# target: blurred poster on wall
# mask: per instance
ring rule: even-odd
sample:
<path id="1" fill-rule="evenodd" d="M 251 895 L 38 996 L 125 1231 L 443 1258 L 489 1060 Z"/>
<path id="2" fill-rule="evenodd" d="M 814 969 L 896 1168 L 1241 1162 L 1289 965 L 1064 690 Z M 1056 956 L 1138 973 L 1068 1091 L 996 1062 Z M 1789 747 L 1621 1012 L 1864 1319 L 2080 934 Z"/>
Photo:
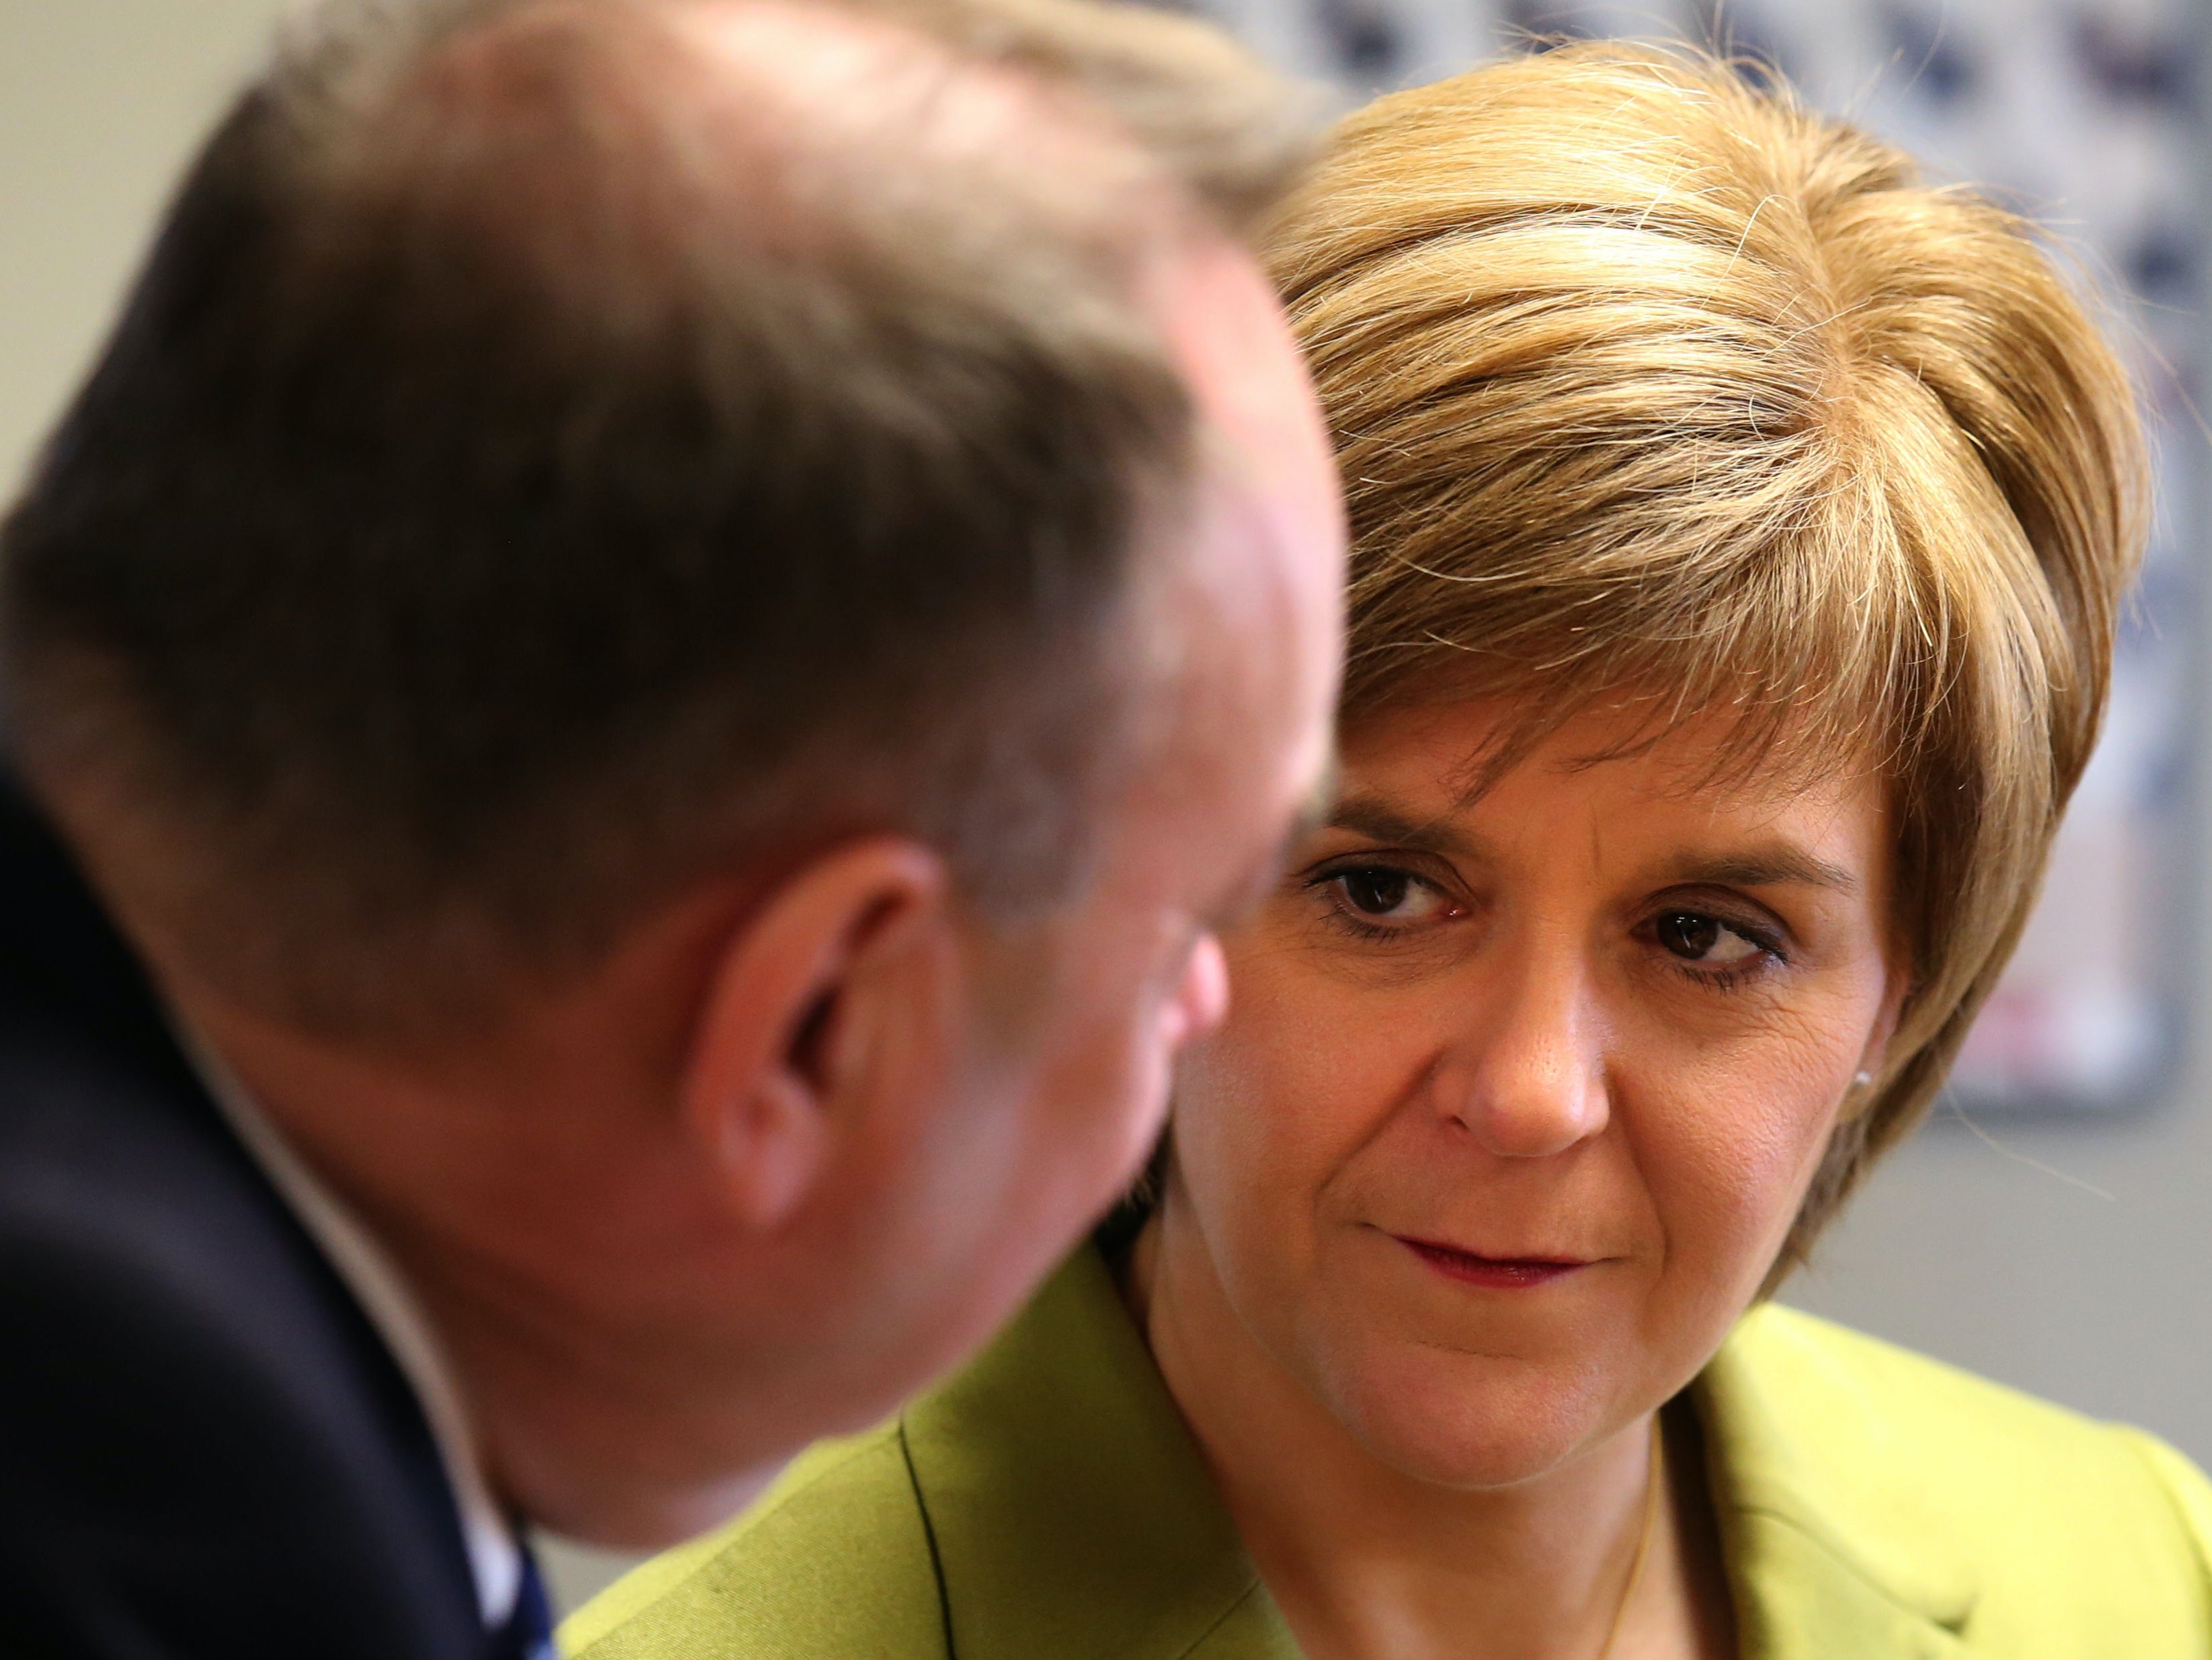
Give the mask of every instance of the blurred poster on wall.
<path id="1" fill-rule="evenodd" d="M 2197 717 L 2204 429 L 2206 163 L 2212 156 L 2203 76 L 2212 10 L 2203 0 L 1206 0 L 1202 8 L 1290 68 L 1338 83 L 1351 98 L 1434 78 L 1547 38 L 1597 36 L 1692 40 L 1779 68 L 1814 105 L 1899 143 L 1920 158 L 1934 181 L 1972 183 L 2049 228 L 2054 249 L 2104 307 L 2142 386 L 2159 453 L 2155 542 L 2121 642 L 2110 722 L 2058 844 L 2045 894 L 2012 968 L 1975 1029 L 1954 1076 L 1953 1099 L 1970 1113 L 2110 1116 L 2154 1101 L 2173 1071 L 2191 993 L 2188 922 L 2200 835 L 2189 771 Z"/>

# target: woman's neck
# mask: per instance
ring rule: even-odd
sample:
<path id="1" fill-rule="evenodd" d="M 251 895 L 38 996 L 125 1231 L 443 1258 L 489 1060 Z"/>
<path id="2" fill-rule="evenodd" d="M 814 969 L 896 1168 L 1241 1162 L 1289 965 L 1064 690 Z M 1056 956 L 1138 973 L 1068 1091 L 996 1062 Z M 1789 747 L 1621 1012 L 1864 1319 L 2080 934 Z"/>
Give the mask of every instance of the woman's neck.
<path id="1" fill-rule="evenodd" d="M 1620 1623 L 1608 1660 L 1705 1660 L 1732 1651 L 1695 1465 L 1679 1469 L 1650 1528 L 1650 1481 L 1668 1479 L 1654 1467 L 1651 1419 L 1642 1417 L 1561 1468 L 1504 1489 L 1468 1491 L 1414 1480 L 1372 1456 L 1318 1400 L 1260 1347 L 1229 1304 L 1195 1229 L 1157 1214 L 1132 1253 L 1126 1289 L 1164 1375 L 1212 1468 L 1248 1548 L 1309 1660 L 1597 1660 Z"/>

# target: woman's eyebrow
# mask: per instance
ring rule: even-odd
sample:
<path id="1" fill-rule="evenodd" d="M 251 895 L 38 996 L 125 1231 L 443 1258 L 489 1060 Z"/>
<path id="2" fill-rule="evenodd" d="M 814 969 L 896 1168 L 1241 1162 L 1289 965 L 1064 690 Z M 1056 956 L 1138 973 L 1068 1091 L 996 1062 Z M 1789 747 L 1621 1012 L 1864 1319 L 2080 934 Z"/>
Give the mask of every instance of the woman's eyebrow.
<path id="1" fill-rule="evenodd" d="M 1338 800 L 1328 816 L 1328 827 L 1354 831 L 1377 842 L 1416 851 L 1463 856 L 1473 851 L 1470 842 L 1442 817 L 1416 818 L 1375 797 L 1352 796 Z"/>
<path id="2" fill-rule="evenodd" d="M 1816 886 L 1848 895 L 1856 892 L 1862 885 L 1858 877 L 1849 870 L 1818 858 L 1800 848 L 1778 846 L 1710 857 L 1693 856 L 1676 862 L 1668 871 L 1670 879 L 1680 884 L 1705 884 L 1751 887 L 1791 885 Z"/>

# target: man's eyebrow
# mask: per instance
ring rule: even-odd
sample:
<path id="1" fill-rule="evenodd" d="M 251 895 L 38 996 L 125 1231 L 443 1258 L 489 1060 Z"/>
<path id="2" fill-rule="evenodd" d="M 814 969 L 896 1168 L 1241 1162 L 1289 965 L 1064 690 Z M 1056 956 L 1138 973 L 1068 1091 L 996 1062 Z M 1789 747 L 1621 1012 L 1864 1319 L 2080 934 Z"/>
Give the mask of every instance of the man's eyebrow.
<path id="1" fill-rule="evenodd" d="M 1680 884 L 1753 887 L 1792 885 L 1816 886 L 1846 895 L 1856 893 L 1862 885 L 1859 878 L 1850 871 L 1795 848 L 1778 846 L 1709 857 L 1693 856 L 1676 862 L 1669 870 L 1670 879 Z"/>
<path id="2" fill-rule="evenodd" d="M 1318 828 L 1329 822 L 1335 808 L 1340 774 L 1333 758 L 1300 804 L 1284 835 L 1253 866 L 1240 875 L 1202 921 L 1210 931 L 1221 932 L 1257 909 L 1289 867 L 1296 851 Z"/>
<path id="3" fill-rule="evenodd" d="M 1342 777 L 1340 763 L 1333 753 L 1298 808 L 1295 819 L 1283 840 L 1278 866 L 1285 865 L 1299 844 L 1331 821 L 1341 801 Z"/>

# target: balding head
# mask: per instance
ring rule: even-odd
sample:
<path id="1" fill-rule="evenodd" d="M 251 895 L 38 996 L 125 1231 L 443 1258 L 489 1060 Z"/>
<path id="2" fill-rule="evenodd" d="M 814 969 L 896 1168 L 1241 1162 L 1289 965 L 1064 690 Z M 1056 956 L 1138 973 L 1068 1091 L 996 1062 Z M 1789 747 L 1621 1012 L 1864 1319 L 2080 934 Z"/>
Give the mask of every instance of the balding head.
<path id="1" fill-rule="evenodd" d="M 311 43 L 282 86 L 290 162 L 305 185 L 349 212 L 378 198 L 445 217 L 440 229 L 534 266 L 532 279 L 587 313 L 605 314 L 611 287 L 664 313 L 728 280 L 739 261 L 818 282 L 870 265 L 927 286 L 906 303 L 980 285 L 1036 306 L 1051 289 L 1119 277 L 1175 236 L 1240 231 L 1243 218 L 1281 182 L 1294 150 L 1286 128 L 1255 179 L 1249 155 L 1194 170 L 1194 115 L 1250 119 L 1257 111 L 1160 95 L 1204 88 L 1238 104 L 1276 90 L 1206 32 L 1143 23 L 1123 42 L 1081 8 L 1013 9 L 830 0 L 510 0 L 454 7 Z M 1190 85 L 1150 88 L 1158 102 L 1130 99 L 1121 76 L 1073 76 L 1066 59 L 1110 44 L 1151 48 L 1152 76 L 1174 63 Z"/>
<path id="2" fill-rule="evenodd" d="M 1214 925 L 1260 888 L 1322 764 L 1341 636 L 1342 528 L 1325 432 L 1279 307 L 1237 236 L 1292 167 L 1295 125 L 1274 82 L 1197 23 L 1079 0 L 475 0 L 391 5 L 312 32 L 241 98 L 190 176 L 121 327 L 6 529 L 0 660 L 21 753 L 175 1015 L 395 1258 L 451 1349 L 495 1491 L 520 1513 L 608 1543 L 659 1542 L 719 1513 L 799 1444 L 879 1417 L 984 1338 L 1133 1175 L 1160 1128 L 1170 1057 L 1223 1008 Z"/>
<path id="3" fill-rule="evenodd" d="M 1152 271 L 1195 244 L 1238 236 L 1304 154 L 1300 102 L 1208 29 L 1158 14 L 1050 0 L 464 0 L 344 9 L 308 28 L 238 104 L 189 179 L 125 321 L 7 529 L 5 666 L 20 747 L 123 909 L 240 997 L 332 1031 L 467 1022 L 518 975 L 557 980 L 702 874 L 859 829 L 896 829 L 940 848 L 979 910 L 1012 915 L 1055 903 L 1085 868 L 1091 803 L 1142 725 L 1146 548 L 1186 512 L 1200 422 L 1153 301 Z"/>

